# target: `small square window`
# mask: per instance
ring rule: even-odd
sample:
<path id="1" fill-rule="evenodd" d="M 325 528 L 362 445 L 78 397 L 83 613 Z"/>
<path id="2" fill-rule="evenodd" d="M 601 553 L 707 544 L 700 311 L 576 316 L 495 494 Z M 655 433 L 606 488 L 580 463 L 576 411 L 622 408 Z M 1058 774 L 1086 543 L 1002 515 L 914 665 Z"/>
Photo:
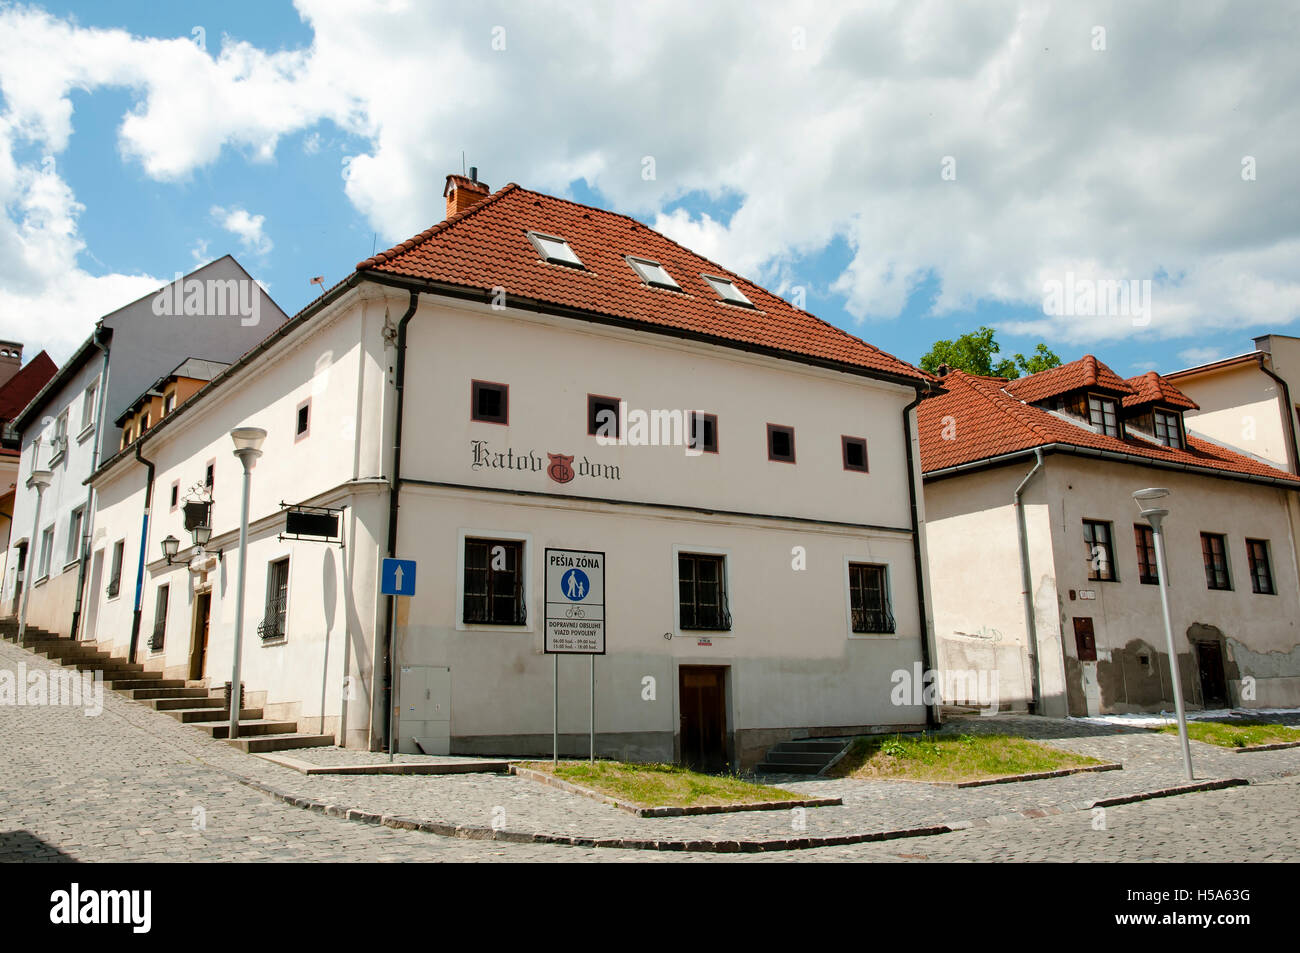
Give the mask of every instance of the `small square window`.
<path id="1" fill-rule="evenodd" d="M 611 438 L 621 437 L 620 424 L 620 398 L 588 394 L 588 434 Z"/>
<path id="2" fill-rule="evenodd" d="M 767 424 L 768 459 L 773 461 L 795 463 L 795 446 L 794 429 L 790 427 Z"/>
<path id="3" fill-rule="evenodd" d="M 689 445 L 692 450 L 713 453 L 718 453 L 718 442 L 717 415 L 693 411 L 690 415 Z"/>
<path id="4" fill-rule="evenodd" d="M 508 424 L 508 385 L 475 380 L 471 384 L 471 420 L 501 424 Z"/>
<path id="5" fill-rule="evenodd" d="M 566 240 L 557 237 L 534 232 L 527 232 L 528 237 L 544 261 L 580 269 L 585 267 Z"/>
<path id="6" fill-rule="evenodd" d="M 642 280 L 650 286 L 674 290 L 680 290 L 680 286 L 666 271 L 660 263 L 652 260 L 626 256 L 627 261 Z"/>
<path id="7" fill-rule="evenodd" d="M 211 461 L 206 464 L 204 482 L 204 486 L 210 490 L 214 488 L 215 476 L 215 461 Z"/>
<path id="8" fill-rule="evenodd" d="M 862 472 L 868 472 L 867 441 L 863 438 L 847 436 L 842 436 L 843 469 L 851 471 Z"/>
<path id="9" fill-rule="evenodd" d="M 701 276 L 724 301 L 733 304 L 753 308 L 753 304 L 738 288 L 730 279 L 707 275 Z"/>
<path id="10" fill-rule="evenodd" d="M 170 491 L 170 509 L 173 511 L 178 508 L 179 498 L 179 481 L 175 481 L 171 486 Z"/>
<path id="11" fill-rule="evenodd" d="M 309 436 L 310 416 L 310 397 L 296 408 L 295 434 L 295 440 Z"/>

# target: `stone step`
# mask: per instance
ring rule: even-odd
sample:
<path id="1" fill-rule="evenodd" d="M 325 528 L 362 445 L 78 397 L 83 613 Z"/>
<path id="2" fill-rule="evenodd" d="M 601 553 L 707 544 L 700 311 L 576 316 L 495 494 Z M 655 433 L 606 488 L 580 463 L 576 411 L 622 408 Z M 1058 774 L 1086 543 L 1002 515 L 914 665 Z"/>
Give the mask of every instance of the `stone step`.
<path id="1" fill-rule="evenodd" d="M 105 663 L 111 661 L 111 657 L 106 653 L 96 653 L 95 651 L 63 648 L 35 650 L 36 654 L 67 664 L 75 662 L 88 664 Z"/>
<path id="2" fill-rule="evenodd" d="M 825 765 L 774 763 L 765 761 L 756 766 L 755 770 L 759 773 L 794 774 L 800 774 L 817 775 Z"/>
<path id="3" fill-rule="evenodd" d="M 169 710 L 210 708 L 228 711 L 229 705 L 223 697 L 209 695 L 207 689 L 197 689 L 185 688 L 161 690 L 169 694 L 152 696 L 148 704 L 156 710 L 163 711 Z M 182 691 L 187 694 L 175 694 Z"/>
<path id="4" fill-rule="evenodd" d="M 162 712 L 186 724 L 198 724 L 212 722 L 225 722 L 228 731 L 229 709 L 222 707 L 203 707 L 199 708 L 169 709 Z M 246 708 L 241 710 L 239 715 L 242 733 L 245 720 L 255 722 L 263 719 L 263 710 L 259 708 Z M 296 727 L 296 723 L 288 723 Z"/>
<path id="5" fill-rule="evenodd" d="M 239 737 L 275 734 L 289 734 L 296 733 L 297 723 L 292 721 L 254 720 L 246 722 L 241 718 L 239 725 Z M 229 734 L 229 723 L 214 722 L 209 724 L 199 723 L 193 726 L 208 733 L 214 738 L 221 739 L 227 739 Z"/>
<path id="6" fill-rule="evenodd" d="M 776 744 L 771 750 L 778 752 L 824 752 L 832 754 L 838 753 L 843 748 L 845 743 L 841 741 L 798 740 Z"/>
<path id="7" fill-rule="evenodd" d="M 333 735 L 317 735 L 290 733 L 255 736 L 241 736 L 233 741 L 227 740 L 227 742 L 247 753 L 263 753 L 275 751 L 335 745 L 336 740 Z"/>
<path id="8" fill-rule="evenodd" d="M 161 673 L 148 671 L 139 663 L 129 663 L 115 660 L 97 661 L 65 660 L 64 665 L 84 671 L 96 671 L 103 672 L 105 679 L 132 677 L 138 678 L 161 677 Z"/>
<path id="9" fill-rule="evenodd" d="M 106 680 L 106 684 L 115 691 L 156 688 L 182 688 L 187 685 L 184 679 L 165 679 L 160 677 L 155 673 L 141 673 L 147 676 L 151 675 L 154 677 L 137 677 L 117 678 L 110 680 Z"/>
<path id="10" fill-rule="evenodd" d="M 131 699 L 139 701 L 174 700 L 178 701 L 185 700 L 190 702 L 209 698 L 209 689 L 200 687 L 184 687 L 152 688 L 123 689 L 122 694 Z M 225 705 L 224 700 L 220 700 L 221 704 Z"/>

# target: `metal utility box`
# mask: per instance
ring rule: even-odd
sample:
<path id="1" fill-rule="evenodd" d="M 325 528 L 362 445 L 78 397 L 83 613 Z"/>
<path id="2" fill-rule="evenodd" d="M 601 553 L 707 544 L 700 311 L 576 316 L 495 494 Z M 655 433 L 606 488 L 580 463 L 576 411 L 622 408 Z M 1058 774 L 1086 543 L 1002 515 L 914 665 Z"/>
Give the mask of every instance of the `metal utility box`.
<path id="1" fill-rule="evenodd" d="M 451 701 L 450 668 L 437 666 L 403 665 L 400 670 L 399 695 L 400 715 L 399 719 L 398 752 L 413 753 L 442 754 L 449 754 Z"/>

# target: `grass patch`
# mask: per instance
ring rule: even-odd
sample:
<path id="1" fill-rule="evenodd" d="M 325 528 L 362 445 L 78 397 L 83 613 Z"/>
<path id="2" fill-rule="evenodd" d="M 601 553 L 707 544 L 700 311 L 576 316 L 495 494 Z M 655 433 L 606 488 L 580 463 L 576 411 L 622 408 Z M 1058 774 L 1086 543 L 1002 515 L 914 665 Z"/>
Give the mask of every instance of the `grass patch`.
<path id="1" fill-rule="evenodd" d="M 1283 725 L 1254 721 L 1221 722 L 1217 721 L 1188 721 L 1188 734 L 1191 739 L 1224 747 L 1241 748 L 1255 745 L 1290 742 L 1300 742 L 1300 730 Z M 1162 733 L 1178 734 L 1178 724 L 1171 724 L 1158 729 Z"/>
<path id="2" fill-rule="evenodd" d="M 562 761 L 557 765 L 546 761 L 524 763 L 524 767 L 549 774 L 576 785 L 592 789 L 621 801 L 647 807 L 669 806 L 686 807 L 803 799 L 804 795 L 776 787 L 745 781 L 735 777 L 701 774 L 677 765 L 629 763 L 613 761 Z"/>
<path id="3" fill-rule="evenodd" d="M 829 770 L 830 776 L 863 779 L 893 779 L 935 782 L 964 782 L 1101 764 L 1100 760 L 1051 747 L 1028 739 L 1006 735 L 933 735 L 924 733 L 918 736 L 874 736 L 857 738 L 843 758 Z"/>

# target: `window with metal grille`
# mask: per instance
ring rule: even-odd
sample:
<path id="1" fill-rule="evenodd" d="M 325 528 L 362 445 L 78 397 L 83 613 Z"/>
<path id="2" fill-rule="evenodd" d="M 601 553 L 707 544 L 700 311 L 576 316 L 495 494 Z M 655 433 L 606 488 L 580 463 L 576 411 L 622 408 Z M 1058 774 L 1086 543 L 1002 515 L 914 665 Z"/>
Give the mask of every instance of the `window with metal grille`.
<path id="1" fill-rule="evenodd" d="M 259 634 L 263 641 L 272 641 L 287 638 L 287 594 L 289 578 L 289 561 L 287 557 L 271 563 L 268 568 L 268 581 L 264 617 L 259 626 Z"/>
<path id="2" fill-rule="evenodd" d="M 527 625 L 523 572 L 523 542 L 516 540 L 502 540 L 467 538 L 465 542 L 463 595 L 463 622 L 467 624 Z"/>
<path id="3" fill-rule="evenodd" d="M 685 630 L 730 631 L 732 624 L 726 594 L 725 557 L 719 555 L 679 554 L 679 599 L 680 627 Z"/>
<path id="4" fill-rule="evenodd" d="M 1183 448 L 1182 432 L 1180 424 L 1180 415 L 1169 411 L 1153 410 L 1153 427 L 1154 435 L 1159 443 L 1175 448 Z"/>
<path id="5" fill-rule="evenodd" d="M 1207 586 L 1210 590 L 1231 590 L 1226 554 L 1226 538 L 1223 534 L 1201 533 L 1202 550 Z"/>
<path id="6" fill-rule="evenodd" d="M 1100 428 L 1100 432 L 1105 435 L 1117 437 L 1120 435 L 1115 400 L 1091 396 L 1088 400 L 1088 416 L 1090 423 Z"/>
<path id="7" fill-rule="evenodd" d="M 508 424 L 508 386 L 504 384 L 475 380 L 471 381 L 471 420 L 501 424 Z"/>
<path id="8" fill-rule="evenodd" d="M 853 633 L 895 633 L 895 622 L 891 609 L 888 595 L 886 566 L 880 565 L 849 563 L 849 582 L 852 629 Z"/>
<path id="9" fill-rule="evenodd" d="M 1147 525 L 1139 524 L 1134 524 L 1134 533 L 1137 556 L 1140 584 L 1158 584 L 1159 579 L 1153 527 Z"/>
<path id="10" fill-rule="evenodd" d="M 1088 578 L 1091 581 L 1117 581 L 1110 523 L 1084 519 L 1083 524 L 1086 557 L 1090 566 Z"/>
<path id="11" fill-rule="evenodd" d="M 167 616 L 169 600 L 169 585 L 163 585 L 158 588 L 156 598 L 156 606 L 154 623 L 149 645 L 151 651 L 161 651 L 164 647 Z"/>
<path id="12" fill-rule="evenodd" d="M 116 597 L 120 590 L 121 575 L 124 559 L 124 540 L 119 540 L 114 543 L 109 578 L 106 592 L 108 597 Z"/>
<path id="13" fill-rule="evenodd" d="M 1259 594 L 1276 594 L 1271 569 L 1271 565 L 1267 540 L 1247 538 L 1246 543 L 1253 592 Z"/>

